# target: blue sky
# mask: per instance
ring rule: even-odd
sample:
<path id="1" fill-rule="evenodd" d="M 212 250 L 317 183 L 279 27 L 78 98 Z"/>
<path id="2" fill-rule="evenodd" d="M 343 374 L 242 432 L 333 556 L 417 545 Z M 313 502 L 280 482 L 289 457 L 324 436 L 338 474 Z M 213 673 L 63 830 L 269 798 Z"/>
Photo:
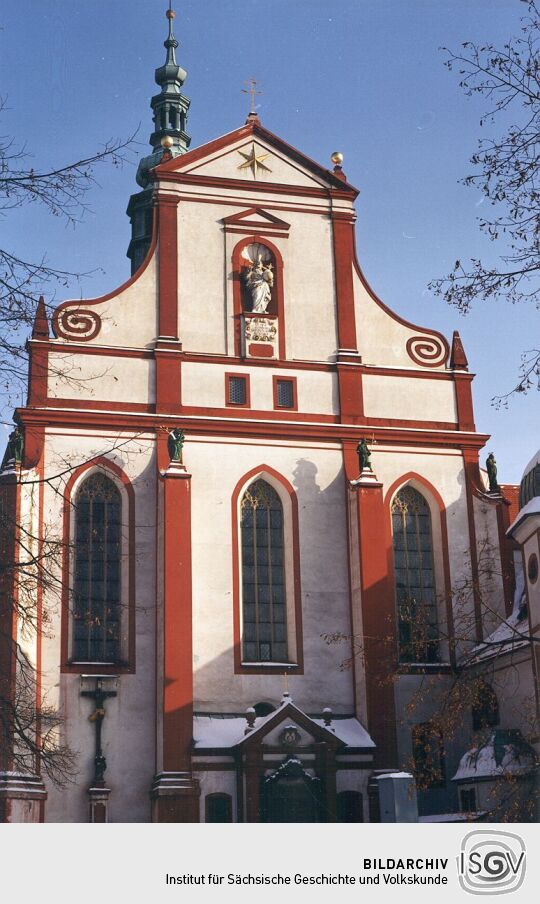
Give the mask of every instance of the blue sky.
<path id="1" fill-rule="evenodd" d="M 177 0 L 175 30 L 180 43 L 179 60 L 189 73 L 184 92 L 192 99 L 189 126 L 193 147 L 242 125 L 248 108 L 243 84 L 252 74 L 262 83 L 259 112 L 264 125 L 326 166 L 333 150 L 342 150 L 347 178 L 362 191 L 358 200 L 357 247 L 362 268 L 376 293 L 401 316 L 450 334 L 459 328 L 473 372 L 477 429 L 493 435 L 486 449 L 495 451 L 501 482 L 519 481 L 524 466 L 540 444 L 537 426 L 538 392 L 513 399 L 508 410 L 495 410 L 489 400 L 513 387 L 522 351 L 538 345 L 538 310 L 499 303 L 481 303 L 465 318 L 426 290 L 429 280 L 447 273 L 457 258 L 480 256 L 491 259 L 496 249 L 479 232 L 476 220 L 483 208 L 480 193 L 457 184 L 471 169 L 468 161 L 482 132 L 478 123 L 485 106 L 479 98 L 468 99 L 458 87 L 458 76 L 446 71 L 441 45 L 457 48 L 464 39 L 502 43 L 518 30 L 524 7 L 518 0 L 247 0 Z M 93 152 L 110 137 L 126 137 L 139 127 L 140 155 L 146 154 L 151 130 L 150 98 L 156 91 L 153 70 L 164 61 L 165 0 L 91 0 L 76 3 L 65 0 L 5 0 L 0 37 L 3 92 L 8 104 L 0 130 L 28 148 L 35 168 L 69 162 Z M 121 169 L 103 167 L 87 199 L 91 208 L 75 230 L 31 207 L 11 213 L 3 225 L 11 247 L 30 260 L 46 254 L 51 264 L 73 271 L 96 271 L 83 283 L 82 294 L 91 297 L 110 290 L 127 278 L 129 229 L 125 208 L 135 185 L 137 154 Z M 75 286 L 57 301 L 81 294 Z"/>

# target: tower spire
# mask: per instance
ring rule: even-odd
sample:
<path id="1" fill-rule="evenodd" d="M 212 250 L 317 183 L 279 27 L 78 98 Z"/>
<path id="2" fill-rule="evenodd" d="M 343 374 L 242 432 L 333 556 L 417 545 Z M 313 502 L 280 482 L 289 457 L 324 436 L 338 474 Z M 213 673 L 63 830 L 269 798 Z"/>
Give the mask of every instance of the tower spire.
<path id="1" fill-rule="evenodd" d="M 173 24 L 176 15 L 169 0 L 169 6 L 166 12 L 166 17 L 168 21 L 168 34 L 164 44 L 166 51 L 165 63 L 155 70 L 155 81 L 161 89 L 160 93 L 152 98 L 151 103 L 154 121 L 154 131 L 150 137 L 150 143 L 154 151 L 160 150 L 162 138 L 168 137 L 172 139 L 171 152 L 173 156 L 186 152 L 189 147 L 191 140 L 186 131 L 187 117 L 190 104 L 189 99 L 182 94 L 181 89 L 187 77 L 187 72 L 177 63 L 176 53 L 179 43 L 175 37 Z"/>

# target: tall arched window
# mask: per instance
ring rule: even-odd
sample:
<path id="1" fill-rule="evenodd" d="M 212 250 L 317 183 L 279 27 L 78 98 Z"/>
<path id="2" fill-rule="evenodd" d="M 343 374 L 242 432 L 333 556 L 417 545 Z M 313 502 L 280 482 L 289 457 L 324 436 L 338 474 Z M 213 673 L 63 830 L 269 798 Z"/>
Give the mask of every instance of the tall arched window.
<path id="1" fill-rule="evenodd" d="M 79 662 L 114 663 L 120 660 L 121 561 L 121 536 L 122 506 L 120 492 L 112 480 L 100 472 L 95 472 L 82 482 L 75 499 L 74 565 L 73 574 L 73 632 L 72 659 Z"/>
<path id="2" fill-rule="evenodd" d="M 392 506 L 393 545 L 400 660 L 404 662 L 416 662 L 429 663 L 438 661 L 438 630 L 436 594 L 434 574 L 433 550 L 430 509 L 426 500 L 414 487 L 407 485 L 395 495 Z"/>
<path id="3" fill-rule="evenodd" d="M 242 596 L 242 625 L 243 661 L 248 662 L 287 662 L 286 587 L 285 583 L 283 506 L 275 489 L 263 479 L 258 479 L 251 484 L 245 492 L 241 501 Z"/>

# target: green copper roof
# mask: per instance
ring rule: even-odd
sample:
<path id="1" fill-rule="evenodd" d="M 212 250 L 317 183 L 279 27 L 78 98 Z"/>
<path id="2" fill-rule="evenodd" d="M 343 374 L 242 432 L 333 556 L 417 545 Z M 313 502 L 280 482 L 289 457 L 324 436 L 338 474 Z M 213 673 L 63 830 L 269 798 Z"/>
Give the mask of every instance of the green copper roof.
<path id="1" fill-rule="evenodd" d="M 153 153 L 141 160 L 136 177 L 137 183 L 144 188 L 148 183 L 148 170 L 159 163 L 163 154 L 162 139 L 168 135 L 173 141 L 170 150 L 173 156 L 186 153 L 192 140 L 186 131 L 190 100 L 180 92 L 188 73 L 176 62 L 176 51 L 179 44 L 173 32 L 174 11 L 169 7 L 166 13 L 168 21 L 168 35 L 164 43 L 166 50 L 165 64 L 155 70 L 155 80 L 161 91 L 151 99 L 151 107 L 153 112 L 154 130 L 150 137 Z"/>

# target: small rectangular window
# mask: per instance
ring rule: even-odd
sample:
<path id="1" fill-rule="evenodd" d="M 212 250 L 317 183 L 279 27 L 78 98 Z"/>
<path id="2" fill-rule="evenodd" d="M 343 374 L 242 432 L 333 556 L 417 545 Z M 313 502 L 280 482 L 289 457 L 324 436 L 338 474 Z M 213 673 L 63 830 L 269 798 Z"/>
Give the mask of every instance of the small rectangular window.
<path id="1" fill-rule="evenodd" d="M 226 404 L 235 406 L 248 407 L 250 403 L 249 396 L 249 377 L 236 374 L 226 374 Z"/>
<path id="2" fill-rule="evenodd" d="M 296 378 L 282 378 L 274 377 L 274 407 L 278 409 L 289 409 L 294 410 L 297 408 L 296 399 Z"/>

